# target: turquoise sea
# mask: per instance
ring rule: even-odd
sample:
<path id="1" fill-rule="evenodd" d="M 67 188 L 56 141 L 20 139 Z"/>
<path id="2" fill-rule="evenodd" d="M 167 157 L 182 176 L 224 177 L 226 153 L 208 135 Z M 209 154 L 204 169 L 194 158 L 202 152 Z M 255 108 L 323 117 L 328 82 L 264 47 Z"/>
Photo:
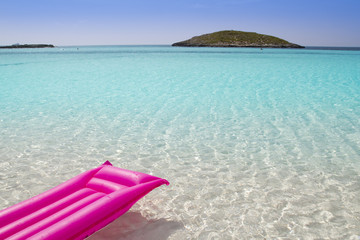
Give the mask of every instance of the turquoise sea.
<path id="1" fill-rule="evenodd" d="M 119 167 L 147 173 L 167 179 L 171 185 L 156 189 L 139 202 L 126 214 L 90 239 L 334 239 L 360 239 L 360 50 L 307 49 L 185 48 L 162 46 L 80 46 L 49 49 L 0 49 L 0 210 L 42 192 L 84 171 L 98 166 L 107 160 Z"/>

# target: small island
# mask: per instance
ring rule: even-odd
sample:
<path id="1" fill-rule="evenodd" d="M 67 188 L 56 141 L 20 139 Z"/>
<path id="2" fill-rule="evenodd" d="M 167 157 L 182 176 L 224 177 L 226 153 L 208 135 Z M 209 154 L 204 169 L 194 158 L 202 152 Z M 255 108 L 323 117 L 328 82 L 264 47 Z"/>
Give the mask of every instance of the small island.
<path id="1" fill-rule="evenodd" d="M 280 38 L 268 35 L 260 34 L 253 32 L 236 31 L 232 30 L 225 31 L 221 31 L 194 37 L 190 39 L 172 44 L 172 46 L 193 47 L 243 47 L 266 48 L 304 48 L 304 47 L 287 41 Z"/>
<path id="2" fill-rule="evenodd" d="M 54 45 L 48 44 L 12 44 L 14 45 L 4 46 L 0 46 L 0 48 L 10 49 L 17 48 L 54 48 Z"/>

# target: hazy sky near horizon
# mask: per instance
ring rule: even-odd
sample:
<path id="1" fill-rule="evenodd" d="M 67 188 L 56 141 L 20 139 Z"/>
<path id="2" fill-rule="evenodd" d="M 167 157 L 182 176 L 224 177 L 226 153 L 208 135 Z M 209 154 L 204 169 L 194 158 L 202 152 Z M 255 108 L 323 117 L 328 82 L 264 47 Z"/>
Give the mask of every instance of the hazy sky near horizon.
<path id="1" fill-rule="evenodd" d="M 1 0 L 0 9 L 0 45 L 5 45 L 17 43 L 51 43 L 59 46 L 70 45 L 166 44 L 184 40 L 194 36 L 221 30 L 234 30 L 249 31 L 276 36 L 295 43 L 307 46 L 360 46 L 360 0 L 176 0 L 31 0 Z"/>

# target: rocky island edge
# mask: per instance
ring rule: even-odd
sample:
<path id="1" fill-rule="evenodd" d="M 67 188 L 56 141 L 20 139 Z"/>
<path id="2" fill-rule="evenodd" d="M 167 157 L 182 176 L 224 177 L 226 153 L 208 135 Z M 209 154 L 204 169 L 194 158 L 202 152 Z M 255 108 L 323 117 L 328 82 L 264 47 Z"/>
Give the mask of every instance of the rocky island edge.
<path id="1" fill-rule="evenodd" d="M 10 49 L 15 48 L 54 48 L 55 46 L 51 44 L 14 44 L 12 45 L 4 46 L 0 46 L 0 48 Z"/>
<path id="2" fill-rule="evenodd" d="M 196 36 L 190 39 L 172 44 L 172 46 L 191 47 L 243 47 L 266 48 L 304 48 L 304 46 L 292 43 L 280 38 L 268 35 L 255 33 L 256 32 L 246 32 L 242 31 L 226 30 L 227 31 L 222 31 Z"/>

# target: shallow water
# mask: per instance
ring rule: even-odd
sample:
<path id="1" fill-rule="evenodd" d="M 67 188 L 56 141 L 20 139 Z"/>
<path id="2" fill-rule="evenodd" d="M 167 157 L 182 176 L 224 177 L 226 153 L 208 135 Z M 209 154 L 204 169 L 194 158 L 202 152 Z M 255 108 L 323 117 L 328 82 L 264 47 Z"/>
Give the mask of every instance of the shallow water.
<path id="1" fill-rule="evenodd" d="M 358 239 L 360 224 L 360 51 L 301 49 L 266 49 L 178 48 L 163 46 L 127 46 L 81 47 L 0 50 L 0 210 L 42 192 L 82 172 L 109 160 L 116 166 L 155 175 L 169 180 L 172 185 L 154 190 L 131 209 L 131 211 L 102 231 L 94 235 L 91 239 L 167 239 L 270 239 L 276 238 L 325 239 Z"/>

